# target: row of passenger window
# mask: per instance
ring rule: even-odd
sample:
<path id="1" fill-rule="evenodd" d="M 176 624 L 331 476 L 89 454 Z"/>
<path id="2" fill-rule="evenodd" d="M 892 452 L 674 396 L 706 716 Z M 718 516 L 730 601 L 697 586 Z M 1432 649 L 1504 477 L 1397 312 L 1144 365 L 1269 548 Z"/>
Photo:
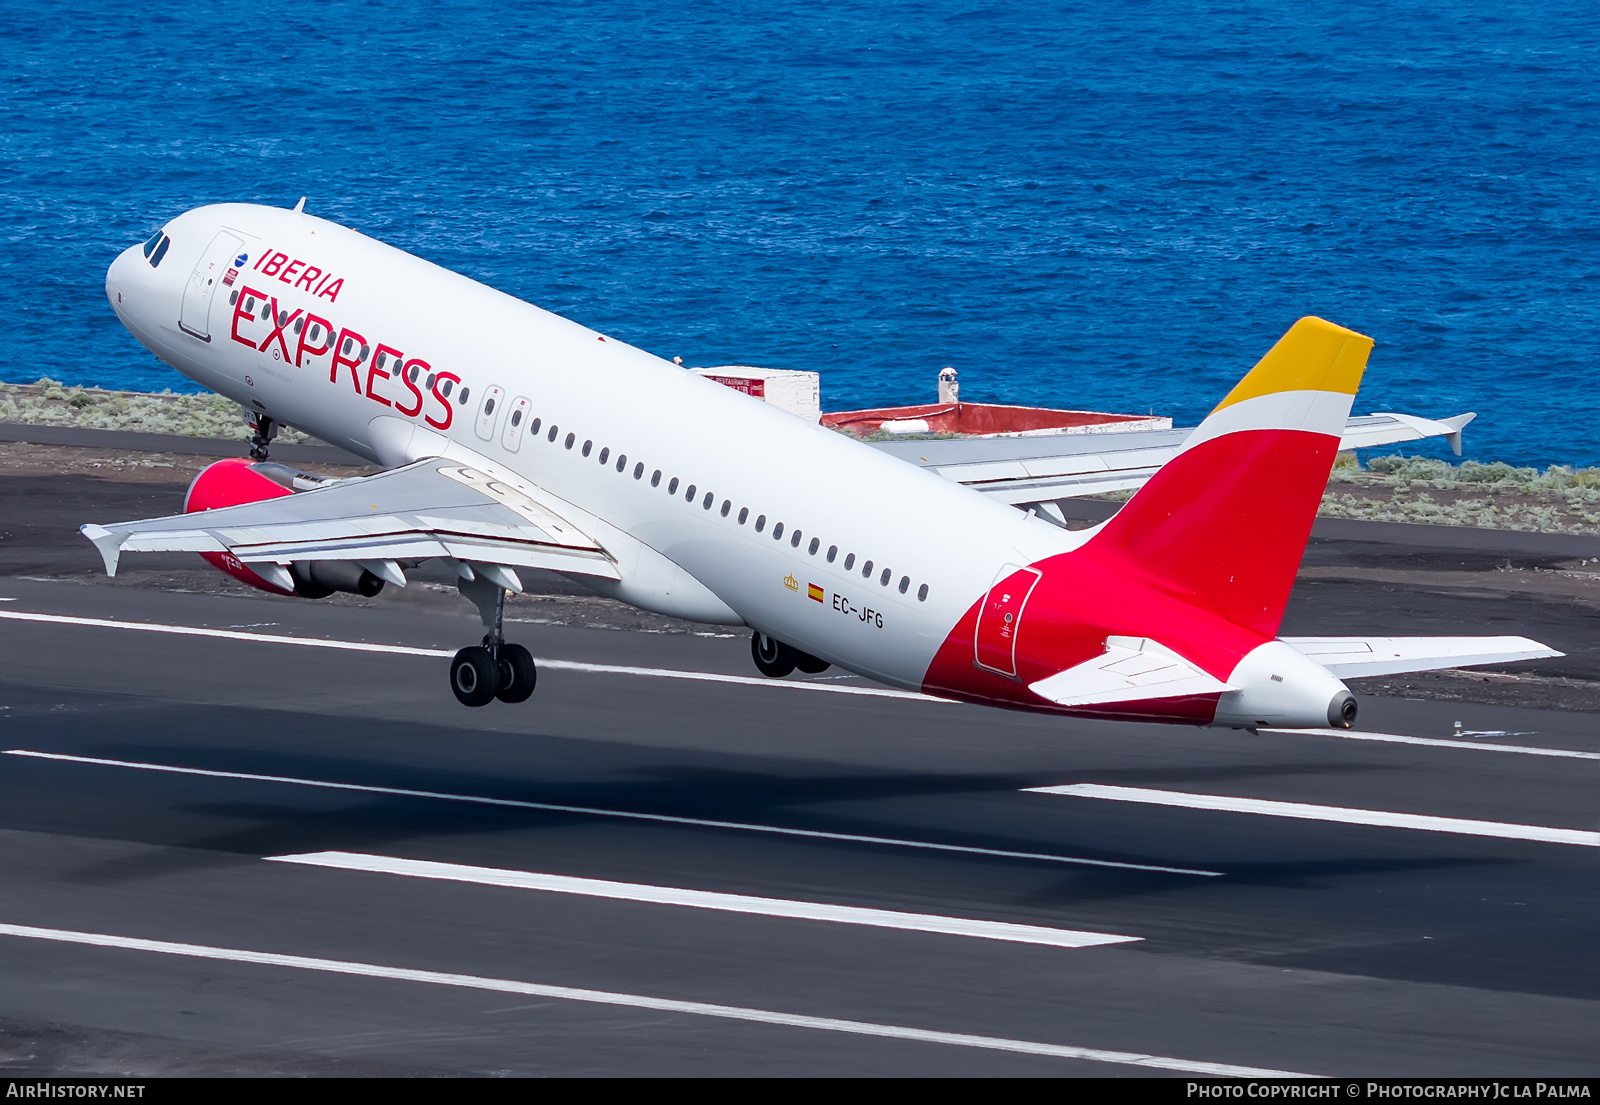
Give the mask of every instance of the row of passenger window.
<path id="1" fill-rule="evenodd" d="M 691 482 L 684 488 L 685 501 L 692 503 L 699 498 L 702 509 L 709 511 L 716 505 L 716 495 L 708 491 L 701 494 L 697 486 Z M 799 549 L 805 539 L 802 529 L 788 530 L 790 547 Z M 885 566 L 878 575 L 879 584 L 887 588 L 894 579 L 894 572 Z M 861 561 L 860 573 L 865 580 L 873 577 L 875 566 L 871 559 Z M 779 521 L 772 524 L 771 535 L 774 540 L 783 540 L 786 530 L 785 523 Z M 750 508 L 740 507 L 735 518 L 736 524 L 743 526 L 750 522 Z M 756 515 L 753 526 L 755 533 L 765 533 L 768 522 L 767 515 Z M 812 537 L 806 547 L 808 555 L 817 556 L 821 548 L 821 538 Z M 847 571 L 854 571 L 857 560 L 856 553 L 845 553 L 842 568 Z M 628 460 L 626 454 L 617 454 L 614 464 L 617 473 L 627 472 Z M 829 545 L 824 559 L 831 565 L 837 561 L 839 550 L 838 545 Z M 561 437 L 558 425 L 551 424 L 546 433 L 547 442 L 554 443 Z M 679 477 L 671 477 L 667 482 L 666 490 L 669 495 L 677 495 L 680 485 Z M 603 466 L 611 463 L 611 450 L 607 447 L 601 447 L 597 462 Z M 911 583 L 910 576 L 901 575 L 897 587 L 900 594 L 908 594 Z M 635 462 L 632 471 L 632 479 L 642 480 L 647 467 L 641 462 Z M 538 436 L 543 421 L 536 416 L 528 426 L 529 436 Z M 729 518 L 734 507 L 730 500 L 723 499 L 719 512 L 722 517 Z M 651 473 L 650 487 L 661 487 L 664 473 L 658 469 Z M 923 582 L 916 590 L 917 601 L 927 601 L 929 585 Z M 576 443 L 576 434 L 568 432 L 563 440 L 564 449 L 572 450 Z M 580 452 L 585 457 L 591 456 L 593 440 L 584 440 Z M 492 413 L 491 399 L 485 402 L 485 415 Z M 513 427 L 521 411 L 513 412 Z"/>

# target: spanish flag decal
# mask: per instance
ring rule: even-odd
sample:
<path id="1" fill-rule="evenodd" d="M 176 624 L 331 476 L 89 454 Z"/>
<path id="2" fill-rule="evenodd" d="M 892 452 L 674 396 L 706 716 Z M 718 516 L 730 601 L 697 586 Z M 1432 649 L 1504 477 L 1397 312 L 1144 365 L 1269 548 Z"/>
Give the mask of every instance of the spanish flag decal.
<path id="1" fill-rule="evenodd" d="M 825 593 L 823 588 L 813 583 L 808 583 L 808 597 L 812 600 L 822 604 L 825 600 Z"/>

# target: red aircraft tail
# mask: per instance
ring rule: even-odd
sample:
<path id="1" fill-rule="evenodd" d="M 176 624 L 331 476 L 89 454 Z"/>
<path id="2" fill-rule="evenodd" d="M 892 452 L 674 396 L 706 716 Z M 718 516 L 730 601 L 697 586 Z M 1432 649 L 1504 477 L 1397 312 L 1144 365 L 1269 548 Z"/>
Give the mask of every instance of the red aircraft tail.
<path id="1" fill-rule="evenodd" d="M 1080 551 L 1122 573 L 1269 638 L 1276 634 L 1373 340 L 1313 316 L 1299 319 L 1194 432 L 1179 455 L 1163 467 Z"/>

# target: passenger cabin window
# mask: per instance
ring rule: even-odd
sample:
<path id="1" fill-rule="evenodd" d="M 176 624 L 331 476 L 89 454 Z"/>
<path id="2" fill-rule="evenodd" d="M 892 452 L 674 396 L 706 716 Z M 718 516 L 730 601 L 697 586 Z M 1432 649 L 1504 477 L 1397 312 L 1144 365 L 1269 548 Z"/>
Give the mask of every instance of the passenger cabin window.
<path id="1" fill-rule="evenodd" d="M 892 570 L 885 568 L 881 574 L 880 585 L 887 586 L 892 578 Z"/>
<path id="2" fill-rule="evenodd" d="M 537 435 L 540 431 L 542 419 L 537 417 L 531 422 L 528 433 L 531 435 Z"/>
<path id="3" fill-rule="evenodd" d="M 590 454 L 592 449 L 592 440 L 586 440 L 582 446 L 581 455 L 587 458 Z"/>
<path id="4" fill-rule="evenodd" d="M 741 508 L 737 517 L 737 521 L 739 525 L 744 525 L 748 518 L 749 513 L 748 508 Z"/>
<path id="5" fill-rule="evenodd" d="M 813 538 L 808 549 L 809 554 L 814 556 L 818 552 L 820 545 L 820 540 L 816 538 Z"/>
<path id="6" fill-rule="evenodd" d="M 793 531 L 791 539 L 791 546 L 795 548 L 799 547 L 802 537 L 802 531 L 797 529 Z"/>
<path id="7" fill-rule="evenodd" d="M 714 493 L 707 492 L 704 497 L 702 504 L 702 508 L 706 510 L 710 510 L 714 502 Z M 725 510 L 723 514 L 727 514 Z"/>
<path id="8" fill-rule="evenodd" d="M 620 473 L 624 471 L 626 467 L 626 463 L 627 459 L 625 455 L 619 455 L 616 464 L 616 470 Z"/>
<path id="9" fill-rule="evenodd" d="M 650 481 L 652 487 L 658 487 L 663 473 L 659 470 L 655 470 Z"/>
<path id="10" fill-rule="evenodd" d="M 554 443 L 557 439 L 559 432 L 558 426 L 555 424 L 551 424 L 548 434 L 548 441 Z"/>
<path id="11" fill-rule="evenodd" d="M 720 511 L 720 515 L 725 518 L 729 516 L 731 509 L 731 501 L 725 500 Z"/>
<path id="12" fill-rule="evenodd" d="M 899 593 L 904 594 L 908 591 L 910 581 L 908 576 L 902 576 L 898 586 Z"/>
<path id="13" fill-rule="evenodd" d="M 871 560 L 867 560 L 863 565 L 862 570 L 862 574 L 864 578 L 868 578 L 872 575 L 873 563 Z"/>
<path id="14" fill-rule="evenodd" d="M 644 470 L 643 462 L 636 464 L 633 477 L 636 481 L 642 478 Z"/>
<path id="15" fill-rule="evenodd" d="M 564 443 L 564 447 L 568 450 L 572 449 L 576 440 L 574 433 L 567 433 Z"/>
<path id="16" fill-rule="evenodd" d="M 766 523 L 766 519 L 765 515 L 759 515 L 755 524 L 755 531 L 759 533 L 763 531 Z"/>
<path id="17" fill-rule="evenodd" d="M 929 589 L 928 584 L 922 584 L 918 590 L 917 596 L 919 601 L 926 601 Z"/>
<path id="18" fill-rule="evenodd" d="M 838 550 L 837 545 L 829 547 L 826 557 L 827 563 L 833 563 L 836 558 Z"/>
<path id="19" fill-rule="evenodd" d="M 469 387 L 463 387 L 460 392 L 458 397 L 458 401 L 461 405 L 465 406 L 468 402 L 470 391 Z M 484 413 L 488 415 L 492 414 L 494 407 L 494 400 L 492 396 L 487 400 Z"/>
<path id="20" fill-rule="evenodd" d="M 609 447 L 603 447 L 598 458 L 598 463 L 603 465 L 608 464 L 610 452 Z"/>
<path id="21" fill-rule="evenodd" d="M 852 569 L 856 558 L 854 553 L 851 553 L 846 556 L 843 567 L 846 571 Z"/>
<path id="22" fill-rule="evenodd" d="M 774 525 L 772 537 L 775 541 L 781 539 L 784 531 L 784 524 L 780 521 Z"/>
<path id="23" fill-rule="evenodd" d="M 675 495 L 679 484 L 678 478 L 674 477 L 668 482 L 668 489 L 669 495 Z"/>
<path id="24" fill-rule="evenodd" d="M 693 503 L 696 496 L 696 488 L 694 484 L 689 484 L 686 490 L 686 501 Z"/>

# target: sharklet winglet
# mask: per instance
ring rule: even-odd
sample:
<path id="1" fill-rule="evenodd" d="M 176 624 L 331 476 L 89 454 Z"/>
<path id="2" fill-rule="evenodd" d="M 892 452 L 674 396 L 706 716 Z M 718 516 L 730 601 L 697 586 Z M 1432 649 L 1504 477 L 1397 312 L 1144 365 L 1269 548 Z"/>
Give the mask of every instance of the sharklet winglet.
<path id="1" fill-rule="evenodd" d="M 116 577 L 121 546 L 130 535 L 127 531 L 113 531 L 103 526 L 91 523 L 80 526 L 80 533 L 90 540 L 101 554 L 108 577 Z"/>

